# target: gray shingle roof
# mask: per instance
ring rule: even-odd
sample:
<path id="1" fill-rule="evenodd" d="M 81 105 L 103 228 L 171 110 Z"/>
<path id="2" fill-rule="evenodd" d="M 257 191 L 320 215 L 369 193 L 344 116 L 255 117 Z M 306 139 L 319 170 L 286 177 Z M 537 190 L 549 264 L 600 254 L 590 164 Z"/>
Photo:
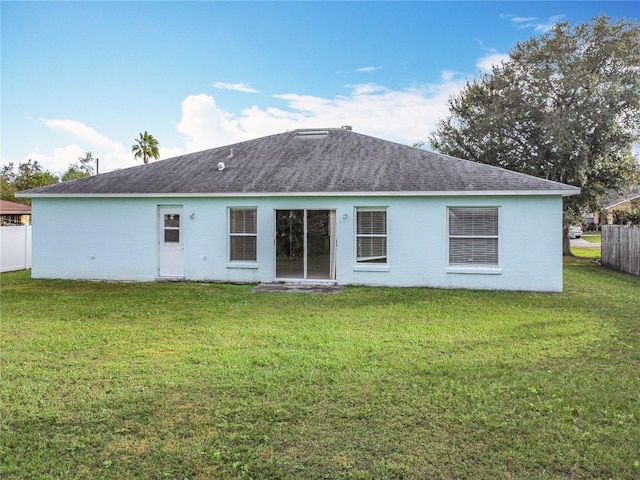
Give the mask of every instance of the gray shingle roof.
<path id="1" fill-rule="evenodd" d="M 74 195 L 143 194 L 230 195 L 234 194 L 359 193 L 364 194 L 402 192 L 444 193 L 503 192 L 535 192 L 551 194 L 572 194 L 580 192 L 577 188 L 502 169 L 423 150 L 340 129 L 306 131 L 296 130 L 190 154 L 82 179 L 24 191 L 24 196 Z M 226 165 L 222 171 L 218 169 L 219 161 Z"/>

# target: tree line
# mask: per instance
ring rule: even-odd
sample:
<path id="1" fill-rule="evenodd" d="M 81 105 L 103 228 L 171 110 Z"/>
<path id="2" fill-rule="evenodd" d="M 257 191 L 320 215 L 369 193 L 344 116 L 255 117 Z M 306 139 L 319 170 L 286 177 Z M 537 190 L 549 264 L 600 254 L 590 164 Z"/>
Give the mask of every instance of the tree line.
<path id="1" fill-rule="evenodd" d="M 15 194 L 20 191 L 87 177 L 97 173 L 97 164 L 98 158 L 94 159 L 91 152 L 86 152 L 85 157 L 78 157 L 77 163 L 69 164 L 66 171 L 59 175 L 46 170 L 42 166 L 38 161 L 30 160 L 18 164 L 16 169 L 13 162 L 0 167 L 0 199 L 19 203 L 30 204 L 31 200 L 27 198 L 16 198 Z M 140 134 L 130 149 L 135 159 L 142 159 L 144 164 L 148 163 L 151 158 L 158 159 L 160 155 L 159 150 L 159 142 L 146 131 Z"/>
<path id="2" fill-rule="evenodd" d="M 30 204 L 30 199 L 26 198 L 16 198 L 15 193 L 20 191 L 44 186 L 66 181 L 78 179 L 93 175 L 94 171 L 95 160 L 91 152 L 86 152 L 85 157 L 79 157 L 77 162 L 69 165 L 67 169 L 61 174 L 57 175 L 43 168 L 38 161 L 30 160 L 18 164 L 16 169 L 13 162 L 3 166 L 0 169 L 0 199 L 7 200 L 18 203 Z"/>

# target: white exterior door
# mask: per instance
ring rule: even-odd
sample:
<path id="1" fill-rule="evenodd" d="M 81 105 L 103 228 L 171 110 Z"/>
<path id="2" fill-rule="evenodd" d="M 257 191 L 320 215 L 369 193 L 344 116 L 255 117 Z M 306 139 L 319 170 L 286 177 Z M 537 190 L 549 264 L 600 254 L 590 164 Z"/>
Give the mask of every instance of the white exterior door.
<path id="1" fill-rule="evenodd" d="M 159 252 L 159 269 L 158 276 L 164 278 L 184 278 L 183 257 L 183 248 L 182 222 L 183 220 L 182 207 L 159 207 L 159 230 L 158 234 Z"/>

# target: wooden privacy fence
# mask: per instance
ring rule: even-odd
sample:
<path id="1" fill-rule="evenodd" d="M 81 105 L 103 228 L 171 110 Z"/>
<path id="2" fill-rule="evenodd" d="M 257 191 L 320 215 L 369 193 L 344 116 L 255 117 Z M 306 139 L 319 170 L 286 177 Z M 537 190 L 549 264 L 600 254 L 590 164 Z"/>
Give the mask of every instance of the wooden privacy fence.
<path id="1" fill-rule="evenodd" d="M 31 269 L 32 243 L 31 225 L 22 225 L 20 226 L 4 226 L 0 227 L 0 272 L 5 272 L 17 270 Z"/>
<path id="2" fill-rule="evenodd" d="M 640 226 L 629 226 L 607 225 L 602 227 L 601 255 L 602 265 L 606 267 L 634 275 L 640 276 Z"/>

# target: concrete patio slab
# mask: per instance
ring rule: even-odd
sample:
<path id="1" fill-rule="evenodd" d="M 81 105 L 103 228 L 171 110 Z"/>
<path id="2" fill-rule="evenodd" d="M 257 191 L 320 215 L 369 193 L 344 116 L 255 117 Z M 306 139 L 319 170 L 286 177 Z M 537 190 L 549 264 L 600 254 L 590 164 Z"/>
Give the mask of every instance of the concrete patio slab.
<path id="1" fill-rule="evenodd" d="M 277 283 L 262 283 L 251 289 L 255 292 L 260 293 L 271 293 L 275 292 L 292 293 L 315 293 L 334 294 L 341 293 L 345 287 L 340 285 L 305 284 Z"/>

